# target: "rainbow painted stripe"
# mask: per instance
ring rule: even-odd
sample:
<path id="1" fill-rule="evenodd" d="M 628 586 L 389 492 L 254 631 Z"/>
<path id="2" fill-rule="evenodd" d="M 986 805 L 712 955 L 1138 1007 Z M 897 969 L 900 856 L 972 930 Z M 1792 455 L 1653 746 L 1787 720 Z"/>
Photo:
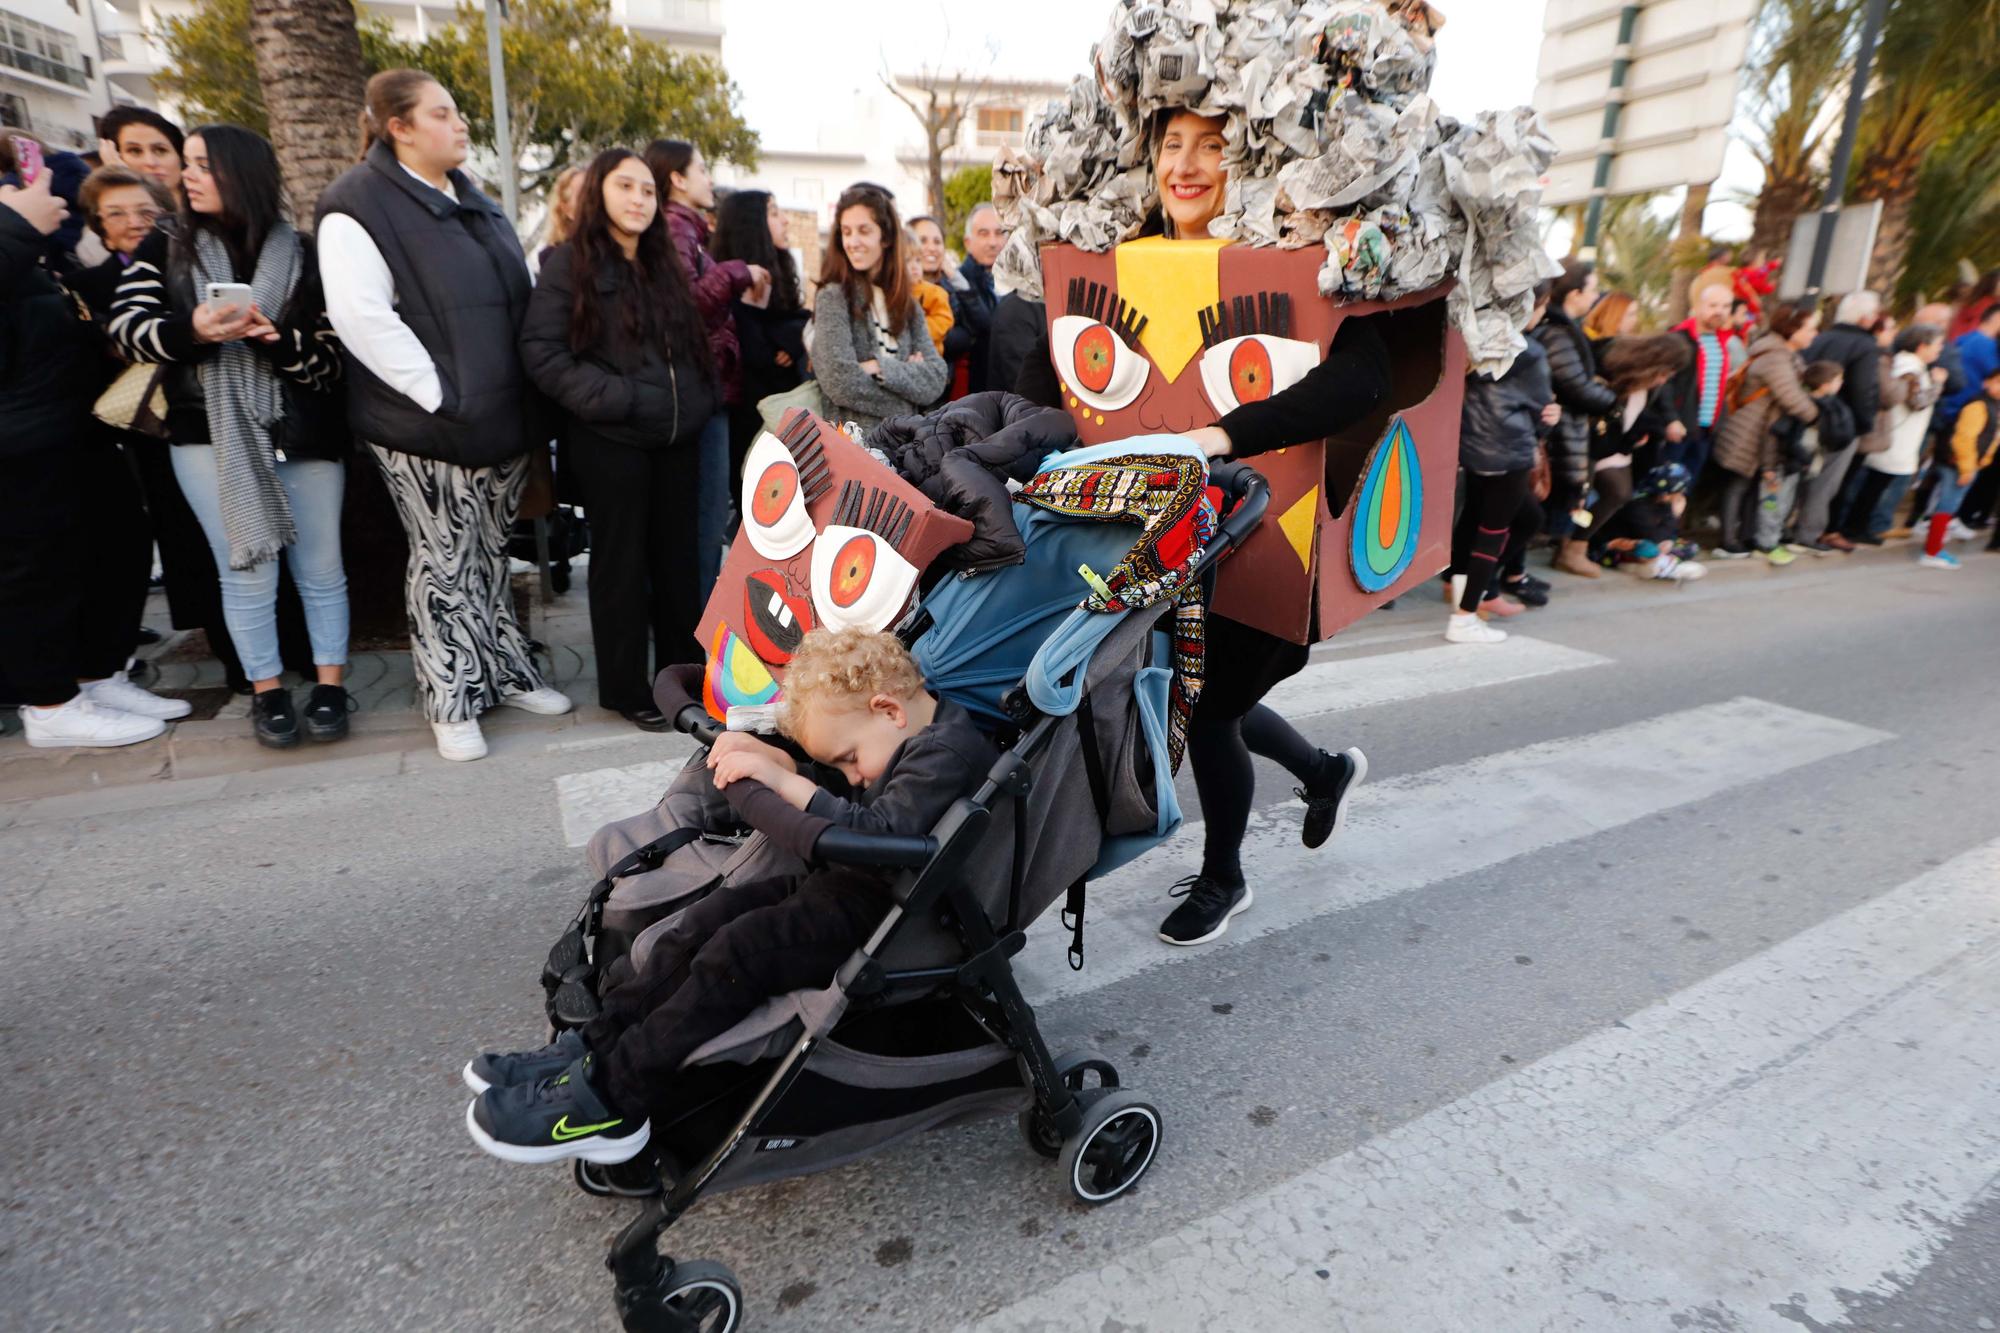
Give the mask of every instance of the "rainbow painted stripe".
<path id="1" fill-rule="evenodd" d="M 1364 592 L 1377 593 L 1388 589 L 1406 572 L 1416 555 L 1423 508 L 1423 477 L 1415 443 L 1402 417 L 1394 417 L 1386 434 L 1371 453 L 1354 506 L 1350 552 L 1354 580 Z"/>

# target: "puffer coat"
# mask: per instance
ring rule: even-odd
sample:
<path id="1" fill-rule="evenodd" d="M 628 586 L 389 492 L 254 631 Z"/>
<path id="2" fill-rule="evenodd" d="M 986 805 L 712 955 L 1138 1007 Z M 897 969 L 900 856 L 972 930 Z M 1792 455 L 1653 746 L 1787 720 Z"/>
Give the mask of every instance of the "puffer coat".
<path id="1" fill-rule="evenodd" d="M 1013 519 L 1006 481 L 1028 482 L 1048 454 L 1077 446 L 1075 425 L 1065 410 L 1045 407 L 1011 393 L 989 391 L 973 394 L 930 412 L 889 418 L 869 433 L 868 444 L 884 453 L 897 471 L 940 507 L 973 523 L 973 536 L 943 557 L 955 569 L 983 570 L 1022 562 L 1026 549 Z"/>
<path id="2" fill-rule="evenodd" d="M 1777 466 L 1779 449 L 1773 430 L 1783 415 L 1810 425 L 1818 420 L 1819 407 L 1800 381 L 1805 362 L 1782 337 L 1768 332 L 1753 343 L 1742 381 L 1735 393 L 1737 405 L 1723 417 L 1717 433 L 1712 461 L 1737 476 L 1752 477 Z"/>
<path id="3" fill-rule="evenodd" d="M 1597 368 L 1590 344 L 1582 329 L 1553 305 L 1533 333 L 1546 350 L 1551 381 L 1563 415 L 1549 439 L 1551 462 L 1557 476 L 1576 489 L 1588 486 L 1591 473 L 1591 420 L 1616 410 L 1619 396 L 1597 376 Z"/>

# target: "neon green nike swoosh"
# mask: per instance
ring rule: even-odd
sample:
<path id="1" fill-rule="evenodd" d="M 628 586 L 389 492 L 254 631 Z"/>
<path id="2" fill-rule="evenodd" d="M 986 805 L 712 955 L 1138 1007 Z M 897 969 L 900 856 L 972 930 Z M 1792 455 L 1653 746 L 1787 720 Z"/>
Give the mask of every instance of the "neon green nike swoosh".
<path id="1" fill-rule="evenodd" d="M 623 1122 L 620 1118 L 598 1124 L 578 1127 L 568 1126 L 566 1114 L 550 1130 L 553 1141 L 560 1142 L 567 1141 L 607 1129 Z"/>

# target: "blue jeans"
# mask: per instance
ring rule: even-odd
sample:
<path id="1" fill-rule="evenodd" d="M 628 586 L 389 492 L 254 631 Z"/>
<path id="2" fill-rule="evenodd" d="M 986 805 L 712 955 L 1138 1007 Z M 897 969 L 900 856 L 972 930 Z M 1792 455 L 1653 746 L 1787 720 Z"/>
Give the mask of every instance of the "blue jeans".
<path id="1" fill-rule="evenodd" d="M 1689 473 L 1689 487 L 1690 493 L 1706 467 L 1712 452 L 1714 427 L 1689 427 L 1684 438 L 1679 443 L 1666 442 L 1661 445 L 1660 461 L 1664 463 L 1680 463 Z"/>
<path id="2" fill-rule="evenodd" d="M 698 603 L 705 604 L 720 569 L 732 504 L 728 413 L 724 410 L 712 417 L 703 428 L 697 440 L 697 537 Z"/>
<path id="3" fill-rule="evenodd" d="M 301 599 L 315 665 L 346 665 L 348 653 L 349 607 L 340 541 L 340 521 L 346 471 L 338 461 L 293 460 L 276 463 L 276 474 L 287 496 L 297 532 L 296 542 L 286 548 L 285 557 Z M 220 582 L 224 619 L 248 680 L 259 681 L 279 677 L 283 670 L 276 624 L 276 602 L 280 573 L 278 560 L 268 560 L 250 570 L 231 570 L 220 500 L 215 447 L 211 445 L 174 445 L 169 450 L 175 477 L 212 550 Z"/>
<path id="4" fill-rule="evenodd" d="M 1952 466 L 1934 464 L 1931 471 L 1934 484 L 1927 516 L 1955 516 L 1966 494 L 1970 490 L 1973 478 L 1961 479 L 1956 468 Z"/>
<path id="5" fill-rule="evenodd" d="M 1867 517 L 1867 533 L 1878 537 L 1893 526 L 1895 513 L 1903 498 L 1915 481 L 1915 474 L 1890 475 L 1881 496 Z"/>

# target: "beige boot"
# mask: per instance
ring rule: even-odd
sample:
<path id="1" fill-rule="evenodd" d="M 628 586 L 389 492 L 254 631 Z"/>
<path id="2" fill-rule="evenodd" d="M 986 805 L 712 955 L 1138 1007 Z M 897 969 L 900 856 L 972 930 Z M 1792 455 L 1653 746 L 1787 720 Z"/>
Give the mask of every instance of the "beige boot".
<path id="1" fill-rule="evenodd" d="M 1582 578 L 1593 579 L 1600 577 L 1602 571 L 1588 558 L 1587 543 L 1582 540 L 1573 539 L 1564 541 L 1552 564 L 1553 568 Z"/>

